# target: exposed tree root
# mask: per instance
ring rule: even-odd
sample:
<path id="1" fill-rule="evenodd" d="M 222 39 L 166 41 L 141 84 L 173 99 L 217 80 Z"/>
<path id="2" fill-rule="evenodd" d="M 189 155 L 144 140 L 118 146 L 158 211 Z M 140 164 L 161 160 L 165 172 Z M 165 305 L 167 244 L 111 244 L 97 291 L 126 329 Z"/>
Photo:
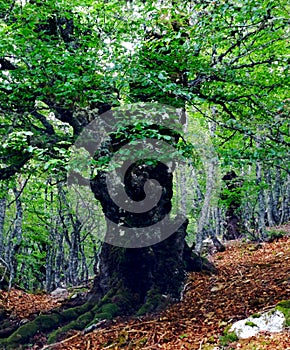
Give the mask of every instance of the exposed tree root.
<path id="1" fill-rule="evenodd" d="M 32 321 L 25 324 L 21 326 L 7 338 L 0 340 L 0 349 L 16 349 L 21 345 L 26 344 L 29 340 L 31 338 L 39 332 L 49 332 L 57 327 L 61 324 L 69 322 L 74 319 L 78 319 L 81 315 L 86 313 L 92 307 L 92 303 L 93 302 L 89 301 L 84 304 L 73 308 L 62 311 L 56 310 L 49 314 L 45 315 L 41 315 L 37 317 Z"/>
<path id="2" fill-rule="evenodd" d="M 48 339 L 48 344 L 54 343 L 59 340 L 70 330 L 82 330 L 95 324 L 104 319 L 109 320 L 119 315 L 132 314 L 132 301 L 135 297 L 127 290 L 120 285 L 118 287 L 111 290 L 97 303 L 91 300 L 82 305 L 61 311 L 56 310 L 46 315 L 41 315 L 37 317 L 32 321 L 21 326 L 13 333 L 5 339 L 0 340 L 0 349 L 16 349 L 28 343 L 30 339 L 38 333 L 44 333 L 49 334 Z M 148 293 L 145 303 L 133 311 L 139 315 L 154 311 L 167 305 L 171 300 L 161 296 L 158 290 L 151 289 Z"/>
<path id="3" fill-rule="evenodd" d="M 48 314 L 38 316 L 33 320 L 21 326 L 5 339 L 0 340 L 0 349 L 12 349 L 25 348 L 25 345 L 38 333 L 43 333 L 48 334 L 48 344 L 54 343 L 62 340 L 66 333 L 71 330 L 84 330 L 97 324 L 102 320 L 110 320 L 119 315 L 142 315 L 151 312 L 159 311 L 174 301 L 170 294 L 164 294 L 160 286 L 153 284 L 146 293 L 144 298 L 140 298 L 140 296 L 131 289 L 125 286 L 123 282 L 116 279 L 107 293 L 101 299 L 101 294 L 94 288 L 88 301 L 82 305 L 73 307 L 65 310 L 55 310 Z M 184 257 L 187 270 L 192 270 L 199 271 L 203 270 L 212 271 L 213 267 L 206 259 L 193 255 L 191 251 L 185 249 L 186 253 Z"/>
<path id="4" fill-rule="evenodd" d="M 114 318 L 120 313 L 124 314 L 124 309 L 128 302 L 132 300 L 132 296 L 128 294 L 126 290 L 120 288 L 111 290 L 98 302 L 96 302 L 96 298 L 92 298 L 82 305 L 60 311 L 59 309 L 53 311 L 49 314 L 45 315 L 40 315 L 33 320 L 21 326 L 5 339 L 0 339 L 0 349 L 7 349 L 25 348 L 24 345 L 28 343 L 30 339 L 38 333 L 44 333 L 49 334 L 48 343 L 53 343 L 70 330 L 82 330 L 101 320 Z"/>

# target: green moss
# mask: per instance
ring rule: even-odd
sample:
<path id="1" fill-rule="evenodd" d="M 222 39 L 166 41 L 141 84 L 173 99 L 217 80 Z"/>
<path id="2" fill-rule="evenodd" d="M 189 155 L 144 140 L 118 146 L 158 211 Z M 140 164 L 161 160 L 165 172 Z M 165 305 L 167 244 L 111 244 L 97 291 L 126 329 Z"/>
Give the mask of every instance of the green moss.
<path id="1" fill-rule="evenodd" d="M 72 308 L 70 309 L 64 310 L 62 313 L 63 318 L 66 320 L 72 320 L 77 318 L 79 314 L 78 314 L 77 310 L 76 310 Z"/>
<path id="2" fill-rule="evenodd" d="M 260 318 L 261 316 L 262 315 L 258 313 L 254 313 L 254 314 L 250 316 L 253 318 Z"/>
<path id="3" fill-rule="evenodd" d="M 109 320 L 113 318 L 121 313 L 121 310 L 119 306 L 114 303 L 112 303 L 109 295 L 106 295 L 98 304 L 94 306 L 92 310 L 91 310 L 94 316 L 93 317 L 89 322 L 87 322 L 83 328 L 90 326 L 100 320 L 107 319 Z"/>
<path id="4" fill-rule="evenodd" d="M 76 323 L 76 327 L 78 328 L 72 327 L 71 328 L 79 330 L 83 330 L 93 319 L 95 314 L 91 311 L 89 311 L 82 315 L 77 318 Z"/>
<path id="5" fill-rule="evenodd" d="M 149 312 L 152 312 L 160 308 L 165 304 L 165 300 L 162 300 L 162 296 L 158 288 L 153 288 L 155 289 L 151 289 L 147 294 L 147 296 L 146 303 L 142 305 L 140 309 L 136 313 L 138 316 L 143 315 Z"/>
<path id="6" fill-rule="evenodd" d="M 257 327 L 257 326 L 254 322 L 248 321 L 247 322 L 246 320 L 245 325 L 252 327 Z"/>
<path id="7" fill-rule="evenodd" d="M 114 303 L 119 309 L 119 313 L 129 314 L 133 314 L 136 310 L 136 305 L 140 304 L 139 303 L 139 300 L 134 300 L 134 295 L 125 288 L 121 286 L 106 304 Z"/>
<path id="8" fill-rule="evenodd" d="M 93 306 L 91 302 L 88 302 L 84 304 L 79 306 L 62 311 L 60 314 L 63 320 L 64 321 L 68 321 L 77 319 L 79 316 L 89 311 L 93 308 Z"/>
<path id="9" fill-rule="evenodd" d="M 112 303 L 108 303 L 110 304 L 106 304 L 101 307 L 101 312 L 106 313 L 108 313 L 113 317 L 117 316 L 120 312 L 120 309 L 116 304 Z"/>
<path id="10" fill-rule="evenodd" d="M 289 327 L 290 325 L 290 300 L 284 300 L 280 302 L 279 302 L 276 307 L 277 310 L 281 311 L 284 315 L 286 319 L 286 326 Z"/>
<path id="11" fill-rule="evenodd" d="M 58 333 L 59 335 L 58 330 L 54 330 L 56 331 L 51 332 L 48 338 L 47 343 L 50 344 L 55 343 L 57 338 Z"/>
<path id="12" fill-rule="evenodd" d="M 95 303 L 93 303 L 89 301 L 90 302 L 87 302 L 75 308 L 79 314 L 79 315 L 92 309 L 93 305 L 95 305 Z"/>
<path id="13" fill-rule="evenodd" d="M 98 321 L 102 320 L 111 319 L 112 317 L 113 316 L 109 313 L 103 312 L 99 312 L 101 313 L 96 314 L 94 320 Z"/>
<path id="14" fill-rule="evenodd" d="M 45 330 L 49 330 L 56 326 L 59 322 L 61 317 L 59 315 L 55 314 L 50 314 L 52 315 L 42 315 L 40 316 L 35 319 L 35 323 L 38 328 L 38 329 Z"/>
<path id="15" fill-rule="evenodd" d="M 230 343 L 237 341 L 238 339 L 237 335 L 233 332 L 229 332 L 231 333 L 226 333 L 225 335 L 220 337 L 220 343 L 222 346 L 226 346 Z"/>
<path id="16" fill-rule="evenodd" d="M 48 339 L 48 344 L 50 344 L 56 341 L 58 336 L 59 336 L 67 332 L 72 329 L 77 330 L 82 330 L 93 320 L 94 316 L 94 312 L 93 311 L 89 311 L 81 315 L 71 322 L 64 326 L 51 333 Z"/>
<path id="17" fill-rule="evenodd" d="M 125 347 L 123 346 L 127 345 L 128 339 L 128 333 L 124 330 L 122 330 L 119 334 L 118 339 L 117 337 L 118 346 L 121 347 Z"/>
<path id="18" fill-rule="evenodd" d="M 229 325 L 225 328 L 224 333 L 224 335 L 220 337 L 220 345 L 225 346 L 226 346 L 230 343 L 237 341 L 238 339 L 237 334 L 236 336 L 235 332 L 229 332 L 231 325 Z"/>
<path id="19" fill-rule="evenodd" d="M 58 336 L 67 332 L 72 329 L 78 330 L 82 330 L 96 322 L 103 319 L 111 319 L 118 314 L 120 310 L 116 304 L 110 303 L 103 305 L 103 300 L 98 304 L 96 305 L 88 311 L 81 314 L 80 313 L 88 309 L 89 305 L 81 307 L 70 309 L 65 311 L 65 318 L 70 320 L 72 316 L 76 316 L 73 321 L 69 323 L 61 328 L 51 333 L 48 339 L 48 343 L 50 344 L 57 341 Z"/>
<path id="20" fill-rule="evenodd" d="M 68 321 L 74 320 L 67 325 L 62 328 L 51 333 L 51 335 L 49 338 L 51 342 L 54 342 L 58 334 L 64 333 L 68 330 L 72 329 L 83 329 L 94 317 L 94 313 L 89 310 L 93 307 L 91 302 L 86 303 L 77 307 L 65 310 L 61 312 L 55 312 L 51 314 L 47 315 L 41 315 L 37 317 L 32 321 L 27 323 L 20 327 L 11 335 L 5 340 L 1 341 L 0 348 L 5 342 L 5 349 L 11 348 L 14 349 L 20 344 L 24 344 L 39 331 L 43 331 L 47 332 L 57 327 L 60 323 Z"/>
<path id="21" fill-rule="evenodd" d="M 267 232 L 266 230 L 267 237 L 271 239 L 278 239 L 283 237 L 283 235 L 284 237 L 286 233 L 285 231 L 277 230 L 268 230 Z"/>
<path id="22" fill-rule="evenodd" d="M 0 350 L 8 349 L 7 348 L 7 344 L 6 339 L 0 339 Z"/>
<path id="23" fill-rule="evenodd" d="M 208 338 L 208 342 L 214 344 L 216 340 L 215 340 L 214 336 L 211 336 Z"/>
<path id="24" fill-rule="evenodd" d="M 138 345 L 141 346 L 143 346 L 147 343 L 148 339 L 147 337 L 143 337 L 145 338 L 141 338 L 138 342 Z"/>
<path id="25" fill-rule="evenodd" d="M 67 325 L 62 327 L 62 328 L 56 330 L 49 335 L 47 343 L 50 344 L 51 344 L 57 341 L 57 337 L 60 335 L 65 333 L 71 329 L 79 329 L 77 328 L 78 324 L 77 321 L 72 321 L 74 322 L 71 322 Z"/>
<path id="26" fill-rule="evenodd" d="M 16 346 L 16 344 L 24 344 L 33 336 L 39 331 L 47 331 L 53 329 L 59 322 L 61 318 L 60 315 L 54 314 L 50 314 L 52 315 L 41 315 L 39 316 L 34 320 L 18 328 L 11 336 L 7 338 L 7 344 L 11 345 L 12 346 Z"/>
<path id="27" fill-rule="evenodd" d="M 20 343 L 24 344 L 31 336 L 35 335 L 38 330 L 38 326 L 37 326 L 35 321 L 34 321 L 26 324 L 17 329 L 12 335 L 7 338 L 7 344 L 11 345 L 22 344 Z"/>
<path id="28" fill-rule="evenodd" d="M 276 305 L 281 307 L 283 308 L 290 309 L 290 300 L 284 300 L 280 302 Z"/>

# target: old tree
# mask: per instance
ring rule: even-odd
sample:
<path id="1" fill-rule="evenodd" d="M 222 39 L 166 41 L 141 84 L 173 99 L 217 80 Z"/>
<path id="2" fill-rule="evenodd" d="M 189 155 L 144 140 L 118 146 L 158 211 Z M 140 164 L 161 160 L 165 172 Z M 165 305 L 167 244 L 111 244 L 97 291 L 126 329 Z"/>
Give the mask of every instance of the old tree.
<path id="1" fill-rule="evenodd" d="M 104 113 L 112 130 L 93 156 L 94 174 L 90 180 L 90 187 L 108 221 L 106 237 L 121 236 L 121 227 L 145 228 L 156 224 L 172 211 L 174 165 L 141 158 L 131 164 L 124 180 L 127 195 L 136 203 L 145 200 L 144 185 L 149 178 L 155 180 L 162 186 L 157 206 L 141 214 L 121 210 L 109 196 L 106 179 L 106 162 L 122 147 L 130 142 L 145 139 L 162 140 L 190 158 L 193 151 L 182 134 L 183 126 L 194 122 L 195 113 L 215 127 L 215 137 L 220 139 L 222 145 L 233 141 L 243 145 L 243 156 L 250 158 L 251 149 L 257 147 L 271 165 L 276 161 L 265 155 L 269 149 L 278 150 L 276 154 L 281 168 L 289 142 L 287 135 L 287 80 L 289 76 L 289 56 L 285 55 L 289 26 L 287 1 L 247 1 L 242 3 L 237 1 L 105 1 L 31 1 L 1 1 L 0 10 L 1 37 L 0 46 L 0 131 L 2 139 L 0 177 L 3 188 L 20 174 L 24 178 L 35 172 L 43 176 L 49 171 L 58 179 L 66 176 L 70 148 L 90 122 L 101 119 Z M 180 298 L 187 270 L 196 266 L 185 240 L 187 220 L 183 220 L 171 235 L 157 244 L 142 247 L 115 246 L 107 242 L 102 244 L 93 290 L 89 300 L 83 305 L 58 313 L 38 317 L 32 322 L 21 327 L 1 342 L 9 347 L 26 341 L 39 330 L 51 332 L 61 324 L 66 325 L 50 335 L 50 342 L 59 334 L 69 329 L 83 329 L 99 320 L 121 314 L 145 313 L 157 309 L 168 300 Z M 138 117 L 130 124 L 114 126 L 114 108 L 138 102 L 166 104 L 178 110 L 179 127 L 165 127 L 157 122 L 146 122 L 146 116 Z"/>

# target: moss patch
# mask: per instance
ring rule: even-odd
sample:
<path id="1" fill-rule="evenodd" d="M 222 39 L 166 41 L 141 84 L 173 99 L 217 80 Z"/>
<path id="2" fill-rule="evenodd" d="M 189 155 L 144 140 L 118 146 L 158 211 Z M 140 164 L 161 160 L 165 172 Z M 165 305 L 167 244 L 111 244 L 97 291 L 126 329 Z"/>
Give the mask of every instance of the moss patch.
<path id="1" fill-rule="evenodd" d="M 281 311 L 284 315 L 286 319 L 286 326 L 289 327 L 290 325 L 290 300 L 284 300 L 280 302 L 279 302 L 276 307 L 277 310 Z"/>
<path id="2" fill-rule="evenodd" d="M 233 332 L 229 332 L 231 333 L 226 333 L 226 334 L 220 337 L 220 345 L 225 346 L 226 346 L 231 343 L 237 341 L 238 339 L 237 335 Z"/>
<path id="3" fill-rule="evenodd" d="M 225 346 L 226 346 L 230 343 L 234 342 L 238 340 L 238 338 L 235 332 L 230 332 L 231 325 L 228 325 L 224 330 L 223 335 L 224 333 L 224 335 L 220 337 L 219 341 L 220 345 Z"/>
<path id="4" fill-rule="evenodd" d="M 110 315 L 110 318 L 112 318 L 118 315 L 120 311 L 120 309 L 116 304 L 110 303 L 108 304 L 106 304 L 101 307 L 101 311 L 102 313 L 106 313 Z"/>
<path id="5" fill-rule="evenodd" d="M 138 316 L 143 315 L 149 312 L 155 311 L 158 307 L 159 306 L 161 306 L 162 302 L 162 298 L 158 289 L 153 289 L 148 292 L 147 297 L 146 303 L 142 305 L 140 309 L 136 313 Z"/>
<path id="6" fill-rule="evenodd" d="M 43 315 L 39 316 L 34 320 L 18 328 L 12 335 L 8 337 L 6 341 L 7 347 L 12 347 L 10 348 L 16 347 L 17 344 L 24 344 L 33 336 L 39 331 L 47 331 L 53 329 L 61 320 L 61 316 L 56 314 L 50 315 Z"/>

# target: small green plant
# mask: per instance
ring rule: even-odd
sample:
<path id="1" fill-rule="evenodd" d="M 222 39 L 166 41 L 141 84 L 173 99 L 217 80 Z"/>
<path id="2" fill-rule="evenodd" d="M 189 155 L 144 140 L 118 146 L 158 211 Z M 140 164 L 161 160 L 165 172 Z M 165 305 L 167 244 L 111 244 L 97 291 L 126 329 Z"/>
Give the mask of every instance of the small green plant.
<path id="1" fill-rule="evenodd" d="M 183 339 L 188 337 L 188 335 L 187 334 L 183 334 L 178 337 L 181 339 Z"/>
<path id="2" fill-rule="evenodd" d="M 230 326 L 228 326 L 224 331 L 224 335 L 220 337 L 220 345 L 225 346 L 229 345 L 229 344 L 238 340 L 238 338 L 235 332 L 229 332 Z"/>
<path id="3" fill-rule="evenodd" d="M 284 231 L 276 230 L 270 230 L 268 231 L 267 232 L 267 238 L 271 240 L 276 239 L 282 238 L 286 233 Z"/>
<path id="4" fill-rule="evenodd" d="M 252 327 L 257 327 L 257 326 L 254 322 L 248 321 L 246 321 L 245 325 Z"/>

